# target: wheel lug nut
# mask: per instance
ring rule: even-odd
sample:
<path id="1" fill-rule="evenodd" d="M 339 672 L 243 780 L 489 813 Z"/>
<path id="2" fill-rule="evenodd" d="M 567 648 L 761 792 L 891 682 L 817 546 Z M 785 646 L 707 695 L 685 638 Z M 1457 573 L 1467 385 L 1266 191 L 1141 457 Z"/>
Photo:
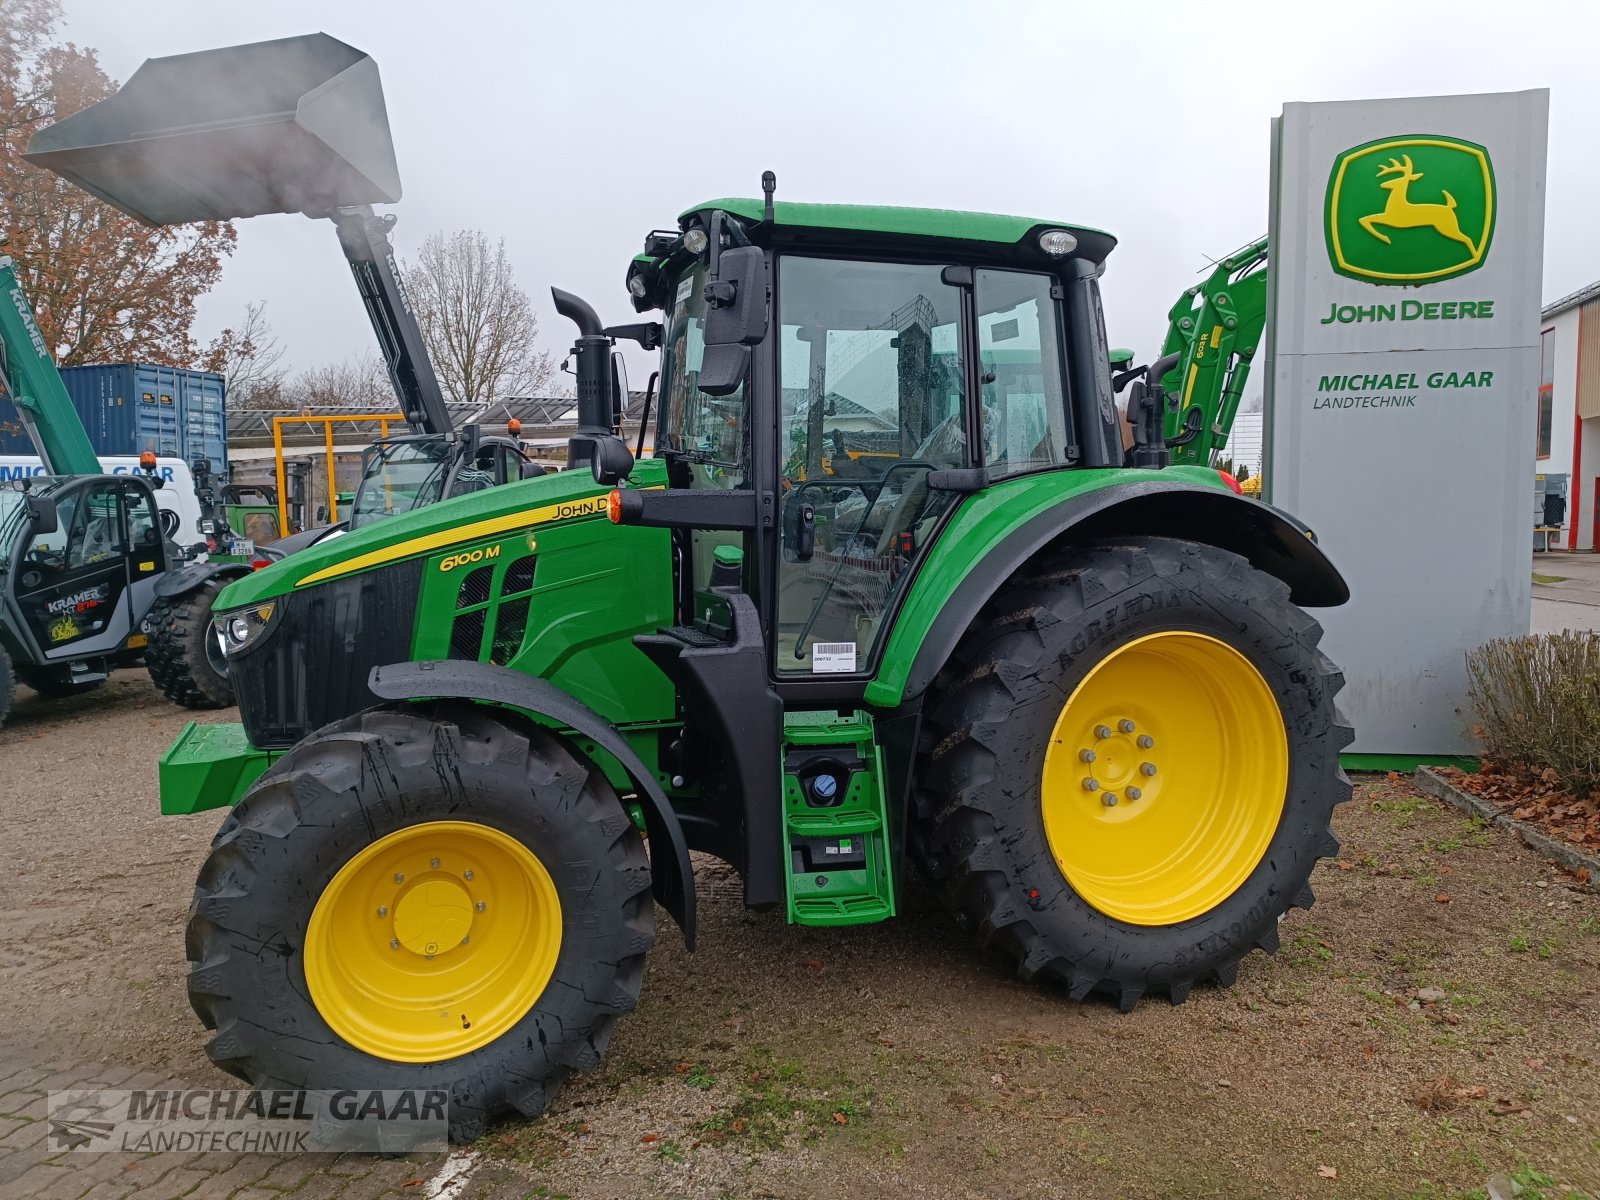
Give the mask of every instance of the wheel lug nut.
<path id="1" fill-rule="evenodd" d="M 397 884 L 403 883 L 405 877 L 403 873 L 396 872 L 394 876 L 394 882 Z"/>
<path id="2" fill-rule="evenodd" d="M 1093 763 L 1097 757 L 1094 751 L 1089 749 L 1082 749 L 1079 754 L 1080 760 L 1086 763 Z"/>
<path id="3" fill-rule="evenodd" d="M 1104 739 L 1110 737 L 1112 731 L 1107 725 L 1096 725 L 1094 732 L 1097 739 Z"/>
<path id="4" fill-rule="evenodd" d="M 437 870 L 440 866 L 440 859 L 436 857 L 430 860 L 430 867 Z"/>
<path id="5" fill-rule="evenodd" d="M 476 904 L 476 911 L 481 912 L 479 913 L 486 911 L 486 902 L 482 901 L 478 901 Z"/>
<path id="6" fill-rule="evenodd" d="M 1157 769 L 1155 764 L 1148 762 L 1143 762 L 1140 767 L 1141 773 L 1148 777 L 1152 777 L 1156 775 Z"/>
<path id="7" fill-rule="evenodd" d="M 1134 786 L 1130 786 L 1125 789 L 1125 795 L 1129 801 L 1138 801 L 1142 796 L 1142 790 Z"/>
<path id="8" fill-rule="evenodd" d="M 1153 738 L 1148 735 L 1142 735 L 1137 739 L 1137 743 L 1140 748 L 1147 749 L 1152 748 L 1154 744 Z"/>
<path id="9" fill-rule="evenodd" d="M 397 939 L 391 939 L 390 946 L 392 950 L 397 950 L 400 948 L 400 944 Z"/>
<path id="10" fill-rule="evenodd" d="M 1082 785 L 1085 791 L 1092 792 L 1098 790 L 1099 786 L 1097 781 L 1091 777 L 1083 778 Z"/>
<path id="11" fill-rule="evenodd" d="M 1131 720 L 1127 719 L 1122 719 L 1119 723 L 1119 728 L 1122 733 L 1133 733 L 1136 727 L 1135 723 Z"/>
<path id="12" fill-rule="evenodd" d="M 377 910 L 377 916 L 382 919 L 388 915 L 388 908 L 385 906 L 380 906 Z"/>
<path id="13" fill-rule="evenodd" d="M 1104 804 L 1109 807 L 1113 807 L 1117 805 L 1118 801 L 1118 795 L 1114 792 L 1109 791 L 1104 794 L 1103 799 Z"/>
<path id="14" fill-rule="evenodd" d="M 463 945 L 467 945 L 469 941 L 470 935 L 462 937 L 461 944 Z"/>
<path id="15" fill-rule="evenodd" d="M 474 872 L 470 869 L 468 869 L 463 872 L 463 878 L 467 881 L 472 881 L 474 878 Z"/>

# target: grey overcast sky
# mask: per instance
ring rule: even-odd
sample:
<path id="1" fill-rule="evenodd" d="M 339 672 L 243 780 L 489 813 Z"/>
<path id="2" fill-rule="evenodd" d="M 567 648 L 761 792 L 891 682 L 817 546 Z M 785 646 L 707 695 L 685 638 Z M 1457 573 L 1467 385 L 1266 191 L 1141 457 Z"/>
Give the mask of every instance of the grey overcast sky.
<path id="1" fill-rule="evenodd" d="M 1551 88 L 1544 297 L 1552 300 L 1600 278 L 1600 71 L 1600 4 L 1502 2 L 1038 3 L 1007 0 L 799 0 L 743 4 L 424 0 L 65 0 L 65 38 L 98 49 L 107 72 L 124 81 L 145 58 L 322 30 L 370 53 L 380 64 L 405 192 L 395 239 L 405 255 L 433 230 L 476 227 L 505 240 L 520 283 L 535 300 L 544 347 L 561 352 L 573 332 L 550 308 L 550 284 L 584 294 L 608 321 L 627 319 L 622 271 L 650 228 L 670 226 L 679 210 L 715 196 L 758 194 L 761 170 L 776 171 L 780 198 L 989 210 L 1095 225 L 1121 238 L 1104 281 L 1111 341 L 1153 353 L 1169 305 L 1203 265 L 1266 231 L 1270 120 L 1285 102 Z M 330 225 L 291 215 L 240 221 L 238 249 L 199 315 L 204 339 L 260 298 L 297 368 L 373 349 L 374 343 Z"/>

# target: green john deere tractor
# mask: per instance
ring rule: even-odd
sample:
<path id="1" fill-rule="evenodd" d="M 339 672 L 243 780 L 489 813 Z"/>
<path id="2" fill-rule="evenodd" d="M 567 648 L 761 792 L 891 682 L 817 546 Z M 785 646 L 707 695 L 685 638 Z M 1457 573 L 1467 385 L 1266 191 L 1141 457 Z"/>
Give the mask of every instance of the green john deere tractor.
<path id="1" fill-rule="evenodd" d="M 1314 863 L 1337 850 L 1329 816 L 1350 793 L 1337 758 L 1352 734 L 1334 706 L 1341 679 L 1306 608 L 1344 603 L 1348 588 L 1301 523 L 1233 492 L 1215 469 L 1170 464 L 1169 440 L 1211 436 L 1210 419 L 1188 426 L 1187 406 L 1215 415 L 1228 381 L 1212 370 L 1181 398 L 1167 397 L 1173 355 L 1133 372 L 1134 445 L 1124 448 L 1097 286 L 1114 238 L 1060 221 L 932 210 L 773 202 L 770 175 L 763 200 L 710 200 L 649 235 L 626 280 L 640 323 L 606 327 L 583 300 L 557 291 L 557 308 L 577 325 L 578 426 L 567 471 L 448 500 L 311 547 L 229 585 L 215 605 L 242 723 L 190 726 L 161 760 L 162 810 L 230 809 L 199 876 L 188 926 L 189 990 L 215 1062 L 260 1087 L 448 1087 L 454 1135 L 472 1138 L 495 1113 L 541 1111 L 570 1072 L 593 1067 L 639 995 L 659 904 L 694 945 L 694 849 L 733 864 L 748 906 L 781 908 L 794 925 L 845 926 L 895 917 L 914 862 L 973 939 L 1076 1000 L 1101 992 L 1127 1010 L 1146 994 L 1181 1003 L 1195 984 L 1228 984 L 1252 949 L 1275 950 L 1286 910 L 1310 905 Z M 652 456 L 637 461 L 617 434 L 612 349 L 621 338 L 661 355 Z"/>

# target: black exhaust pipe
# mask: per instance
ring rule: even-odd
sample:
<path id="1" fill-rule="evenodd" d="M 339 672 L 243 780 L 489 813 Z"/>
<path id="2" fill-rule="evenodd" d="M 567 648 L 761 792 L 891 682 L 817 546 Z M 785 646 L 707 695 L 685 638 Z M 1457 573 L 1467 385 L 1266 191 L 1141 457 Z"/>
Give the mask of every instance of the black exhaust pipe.
<path id="1" fill-rule="evenodd" d="M 595 458 L 597 440 L 612 435 L 613 395 L 611 339 L 604 335 L 602 323 L 592 307 L 580 297 L 557 288 L 552 288 L 552 296 L 558 314 L 572 321 L 578 328 L 579 336 L 572 349 L 575 365 L 578 429 L 569 440 L 568 463 L 570 468 L 592 463 Z"/>

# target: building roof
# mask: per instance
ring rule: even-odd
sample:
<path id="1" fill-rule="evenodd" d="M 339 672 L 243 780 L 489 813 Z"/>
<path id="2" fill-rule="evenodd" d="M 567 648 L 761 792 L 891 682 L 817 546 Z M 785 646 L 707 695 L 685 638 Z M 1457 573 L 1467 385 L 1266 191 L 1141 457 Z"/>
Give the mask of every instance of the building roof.
<path id="1" fill-rule="evenodd" d="M 1600 297 L 1600 280 L 1557 300 L 1544 307 L 1541 311 L 1541 319 L 1546 319 Z"/>

